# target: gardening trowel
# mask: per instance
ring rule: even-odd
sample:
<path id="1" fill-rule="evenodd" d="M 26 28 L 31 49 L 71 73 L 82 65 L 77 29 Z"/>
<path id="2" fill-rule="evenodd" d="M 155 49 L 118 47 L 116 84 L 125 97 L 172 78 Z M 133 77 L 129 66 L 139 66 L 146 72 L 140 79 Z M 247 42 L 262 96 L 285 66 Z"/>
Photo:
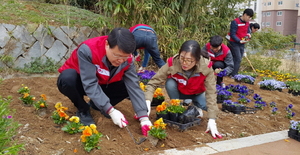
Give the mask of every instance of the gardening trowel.
<path id="1" fill-rule="evenodd" d="M 140 138 L 138 142 L 133 136 L 131 132 L 128 127 L 129 126 L 125 126 L 126 129 L 130 135 L 130 136 L 137 145 L 139 145 L 145 141 L 146 140 L 145 136 L 144 138 Z"/>

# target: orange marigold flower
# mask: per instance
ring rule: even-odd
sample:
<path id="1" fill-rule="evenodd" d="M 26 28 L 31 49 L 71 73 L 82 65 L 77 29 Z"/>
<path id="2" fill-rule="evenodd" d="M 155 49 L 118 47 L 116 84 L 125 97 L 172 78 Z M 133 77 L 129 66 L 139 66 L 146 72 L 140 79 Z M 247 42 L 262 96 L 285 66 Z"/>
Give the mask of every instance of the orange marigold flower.
<path id="1" fill-rule="evenodd" d="M 47 99 L 45 94 L 43 94 L 39 95 L 44 99 L 42 100 L 46 100 Z"/>
<path id="2" fill-rule="evenodd" d="M 44 102 L 43 104 L 42 102 L 40 105 L 41 108 L 44 108 L 45 106 Z"/>
<path id="3" fill-rule="evenodd" d="M 92 134 L 92 129 L 88 126 L 86 126 L 82 133 L 83 133 L 83 135 L 87 136 L 91 136 Z"/>
<path id="4" fill-rule="evenodd" d="M 29 93 L 24 93 L 23 96 L 23 98 L 25 98 L 29 96 Z"/>
<path id="5" fill-rule="evenodd" d="M 81 137 L 80 137 L 82 142 L 86 142 L 86 136 L 85 135 L 81 135 Z"/>

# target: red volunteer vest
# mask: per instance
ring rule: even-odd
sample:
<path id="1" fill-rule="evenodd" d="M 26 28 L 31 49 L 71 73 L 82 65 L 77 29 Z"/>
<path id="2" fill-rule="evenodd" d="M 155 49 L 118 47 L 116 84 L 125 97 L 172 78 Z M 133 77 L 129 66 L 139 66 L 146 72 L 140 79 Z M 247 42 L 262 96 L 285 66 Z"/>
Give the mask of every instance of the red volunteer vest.
<path id="1" fill-rule="evenodd" d="M 227 55 L 229 50 L 228 46 L 226 46 L 226 45 L 222 43 L 221 45 L 221 49 L 223 53 L 224 54 L 218 55 L 216 58 L 213 52 L 211 52 L 211 44 L 209 43 L 206 44 L 206 49 L 207 49 L 209 56 L 210 54 L 211 61 L 224 61 Z"/>
<path id="2" fill-rule="evenodd" d="M 177 82 L 178 88 L 178 89 L 182 94 L 189 95 L 193 95 L 202 93 L 206 90 L 204 82 L 206 78 L 202 73 L 197 73 L 193 75 L 188 79 L 186 79 L 181 73 L 177 73 L 173 75 L 169 75 L 168 78 L 172 78 L 173 79 Z M 173 66 L 172 65 L 173 57 L 170 57 L 167 62 L 168 62 L 169 67 Z M 207 66 L 210 68 L 212 66 L 211 63 Z"/>
<path id="3" fill-rule="evenodd" d="M 107 40 L 108 36 L 99 36 L 101 37 L 97 37 L 89 39 L 80 44 L 85 44 L 90 48 L 92 56 L 92 62 L 95 66 L 97 69 L 96 74 L 98 79 L 98 83 L 101 85 L 103 84 L 107 84 L 119 81 L 121 81 L 125 71 L 129 69 L 131 62 L 132 64 L 132 57 L 127 60 L 128 64 L 128 65 L 121 69 L 121 71 L 117 73 L 110 79 L 110 72 L 109 70 L 103 62 L 102 60 L 106 54 L 105 45 L 105 41 Z M 57 70 L 61 73 L 63 71 L 67 69 L 75 69 L 80 74 L 79 67 L 77 53 L 77 47 L 72 53 L 69 59 L 65 60 L 67 61 Z"/>
<path id="4" fill-rule="evenodd" d="M 247 34 L 249 26 L 249 22 L 244 23 L 242 22 L 241 21 L 239 17 L 235 19 L 234 19 L 237 23 L 238 24 L 238 28 L 236 34 L 236 35 L 241 41 L 246 35 L 247 37 Z M 232 38 L 231 36 L 230 38 L 230 42 L 231 41 L 235 42 Z M 227 34 L 230 36 L 230 32 Z"/>

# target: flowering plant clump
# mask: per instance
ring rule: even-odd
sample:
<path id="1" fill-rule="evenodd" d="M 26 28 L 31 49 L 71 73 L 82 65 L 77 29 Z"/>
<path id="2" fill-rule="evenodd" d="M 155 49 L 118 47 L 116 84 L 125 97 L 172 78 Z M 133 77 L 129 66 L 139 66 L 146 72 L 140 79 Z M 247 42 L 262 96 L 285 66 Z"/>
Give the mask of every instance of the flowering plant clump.
<path id="1" fill-rule="evenodd" d="M 278 107 L 277 109 L 277 107 L 273 107 L 271 113 L 273 114 L 277 114 Z"/>
<path id="2" fill-rule="evenodd" d="M 221 87 L 219 87 L 217 88 L 217 98 L 218 97 L 226 99 L 230 99 L 232 97 L 232 93 L 229 91 Z M 222 89 L 218 89 L 219 88 L 220 88 Z"/>
<path id="3" fill-rule="evenodd" d="M 249 75 L 238 74 L 236 75 L 232 78 L 239 82 L 243 82 L 251 84 L 253 84 L 255 80 L 255 78 L 253 78 L 253 77 Z"/>
<path id="4" fill-rule="evenodd" d="M 72 116 L 67 123 L 67 125 L 65 125 L 62 129 L 62 131 L 66 132 L 70 134 L 73 134 L 78 133 L 83 131 L 84 127 L 85 126 L 81 123 L 80 122 L 80 118 L 76 116 Z"/>
<path id="5" fill-rule="evenodd" d="M 143 72 L 137 73 L 138 78 L 139 76 L 140 81 L 144 83 L 145 84 L 147 84 L 152 77 L 156 74 L 155 72 L 151 70 L 152 71 L 146 70 L 144 71 L 146 72 Z"/>
<path id="6" fill-rule="evenodd" d="M 35 97 L 34 96 L 29 94 L 30 93 L 23 93 L 23 96 L 19 98 L 25 105 L 32 105 L 35 101 Z"/>
<path id="7" fill-rule="evenodd" d="M 252 101 L 245 96 L 241 94 L 238 94 L 239 98 L 238 97 L 238 102 L 242 104 L 246 104 Z"/>
<path id="8" fill-rule="evenodd" d="M 270 90 L 281 90 L 286 88 L 286 84 L 284 82 L 275 80 L 273 79 L 269 80 L 260 81 L 259 83 L 258 83 L 260 87 L 260 88 Z"/>
<path id="9" fill-rule="evenodd" d="M 171 112 L 172 113 L 183 113 L 186 109 L 180 104 L 180 100 L 178 99 L 171 99 L 170 102 L 170 106 L 167 107 L 167 111 Z"/>
<path id="10" fill-rule="evenodd" d="M 224 69 L 222 70 L 218 73 L 217 74 L 218 77 L 223 77 L 227 75 L 227 71 Z"/>
<path id="11" fill-rule="evenodd" d="M 99 141 L 99 140 L 103 135 L 97 131 L 96 126 L 95 124 L 91 124 L 90 126 L 85 126 L 83 132 L 82 130 L 81 140 L 84 146 L 85 151 L 90 152 L 92 149 L 97 148 L 95 149 L 100 149 L 100 146 L 97 146 Z"/>
<path id="12" fill-rule="evenodd" d="M 162 101 L 162 104 L 157 106 L 156 108 L 157 114 L 167 114 L 168 110 L 167 112 L 167 107 L 168 103 L 164 101 L 163 103 Z"/>
<path id="13" fill-rule="evenodd" d="M 165 139 L 167 137 L 166 130 L 166 125 L 168 125 L 164 123 L 162 118 L 159 118 L 159 119 L 155 121 L 153 126 L 150 126 L 150 131 L 149 129 L 148 134 L 159 139 Z"/>
<path id="14" fill-rule="evenodd" d="M 300 121 L 290 120 L 290 129 L 297 130 L 298 130 L 299 133 L 300 131 Z"/>
<path id="15" fill-rule="evenodd" d="M 275 102 L 271 102 L 269 103 L 270 107 L 276 107 L 276 103 Z"/>
<path id="16" fill-rule="evenodd" d="M 146 88 L 146 85 L 142 82 L 139 83 L 141 89 L 143 89 L 141 90 L 145 92 Z"/>
<path id="17" fill-rule="evenodd" d="M 295 114 L 296 113 L 292 112 L 293 104 L 289 104 L 286 108 L 286 118 L 291 119 L 293 119 L 291 118 L 295 116 Z"/>
<path id="18" fill-rule="evenodd" d="M 266 102 L 264 101 L 263 100 L 261 96 L 257 94 L 255 94 L 254 93 L 253 98 L 255 101 L 254 107 L 259 109 L 263 110 L 263 108 L 267 106 Z"/>
<path id="19" fill-rule="evenodd" d="M 162 94 L 162 89 L 161 88 L 157 88 L 154 93 L 153 98 L 160 100 L 164 100 L 165 98 L 163 92 Z"/>
<path id="20" fill-rule="evenodd" d="M 61 124 L 66 123 L 69 117 L 65 112 L 68 108 L 67 107 L 63 107 L 61 102 L 59 102 L 55 104 L 56 111 L 53 112 L 52 116 L 51 116 L 54 121 L 55 124 Z"/>
<path id="21" fill-rule="evenodd" d="M 24 84 L 20 85 L 23 86 L 19 89 L 18 90 L 17 92 L 20 94 L 28 93 L 29 94 L 30 93 L 30 89 L 26 86 Z"/>
<path id="22" fill-rule="evenodd" d="M 42 94 L 40 95 L 41 99 L 34 103 L 34 108 L 35 106 L 36 110 L 38 110 L 42 108 L 47 108 L 47 106 L 48 106 L 46 102 L 47 98 L 45 94 Z"/>
<path id="23" fill-rule="evenodd" d="M 230 84 L 229 87 L 228 91 L 229 90 L 233 90 L 231 91 L 245 95 L 248 95 L 249 93 L 249 88 L 248 90 L 247 86 L 243 85 L 239 85 L 238 83 L 238 85 L 234 85 Z"/>

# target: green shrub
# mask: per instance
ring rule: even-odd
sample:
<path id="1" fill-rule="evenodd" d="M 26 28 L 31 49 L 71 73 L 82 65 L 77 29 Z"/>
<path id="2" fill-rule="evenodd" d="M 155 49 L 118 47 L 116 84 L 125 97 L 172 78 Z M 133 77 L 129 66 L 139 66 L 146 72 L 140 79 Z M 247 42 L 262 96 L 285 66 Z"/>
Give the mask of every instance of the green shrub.
<path id="1" fill-rule="evenodd" d="M 19 154 L 17 153 L 21 150 L 19 149 L 23 149 L 23 144 L 18 144 L 13 138 L 17 133 L 16 129 L 20 126 L 13 118 L 13 111 L 11 111 L 8 107 L 9 104 L 12 100 L 10 96 L 7 98 L 2 98 L 2 96 L 0 96 L 0 154 L 10 154 L 8 155 L 15 154 Z"/>
<path id="2" fill-rule="evenodd" d="M 44 61 L 40 58 L 35 58 L 32 62 L 24 64 L 24 68 L 20 68 L 18 69 L 26 73 L 50 73 L 57 72 L 57 70 L 60 66 L 60 65 L 55 63 L 53 59 L 50 58 L 45 61 Z"/>

